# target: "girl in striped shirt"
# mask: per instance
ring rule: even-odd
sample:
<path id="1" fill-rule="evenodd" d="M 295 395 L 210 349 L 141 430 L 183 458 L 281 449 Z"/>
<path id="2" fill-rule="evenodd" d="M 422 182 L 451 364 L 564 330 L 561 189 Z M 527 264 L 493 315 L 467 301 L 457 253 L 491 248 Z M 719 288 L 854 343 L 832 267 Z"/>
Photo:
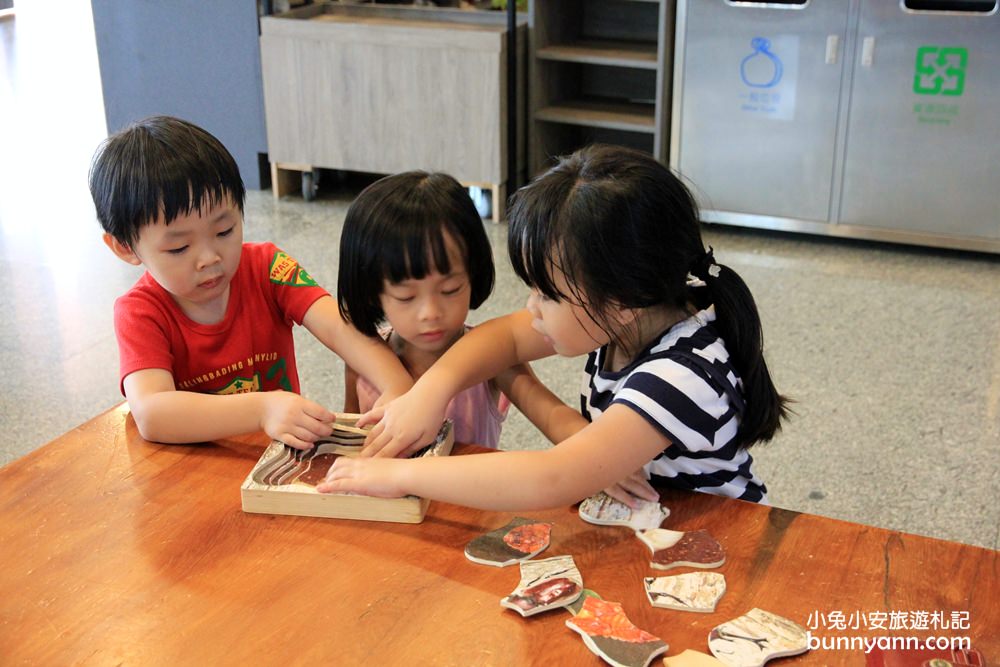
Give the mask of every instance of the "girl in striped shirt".
<path id="1" fill-rule="evenodd" d="M 633 507 L 638 499 L 657 500 L 656 488 L 665 485 L 764 502 L 766 487 L 754 472 L 749 447 L 774 435 L 786 413 L 786 399 L 776 391 L 763 357 L 761 326 L 754 300 L 742 279 L 704 248 L 694 199 L 677 177 L 647 154 L 617 146 L 590 146 L 574 153 L 517 193 L 510 208 L 509 253 L 515 272 L 532 290 L 526 309 L 484 323 L 462 338 L 422 376 L 408 393 L 368 415 L 370 420 L 380 419 L 365 450 L 372 457 L 337 460 L 320 490 L 357 492 L 388 497 L 410 494 L 479 508 L 503 510 L 537 509 L 573 503 L 602 489 Z M 446 402 L 457 392 L 514 364 L 553 355 L 586 356 L 580 415 L 550 395 L 527 403 L 526 416 L 559 446 L 543 451 L 522 451 L 472 457 L 399 459 L 393 457 L 433 438 L 442 422 Z"/>

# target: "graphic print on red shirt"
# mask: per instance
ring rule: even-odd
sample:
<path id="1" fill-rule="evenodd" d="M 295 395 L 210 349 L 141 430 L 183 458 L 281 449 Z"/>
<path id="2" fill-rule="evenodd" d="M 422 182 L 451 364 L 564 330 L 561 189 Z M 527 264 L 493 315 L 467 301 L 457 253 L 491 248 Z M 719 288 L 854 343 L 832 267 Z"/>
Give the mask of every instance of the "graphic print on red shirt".
<path id="1" fill-rule="evenodd" d="M 171 296 L 146 272 L 125 295 L 115 301 L 115 325 L 120 357 L 120 383 L 131 373 L 150 368 L 161 368 L 171 372 L 178 390 L 223 394 L 282 389 L 297 392 L 299 388 L 292 333 L 292 324 L 301 324 L 306 312 L 318 299 L 329 295 L 296 261 L 271 243 L 245 243 L 239 266 L 232 280 L 226 312 L 222 320 L 214 324 L 199 324 L 187 317 Z"/>

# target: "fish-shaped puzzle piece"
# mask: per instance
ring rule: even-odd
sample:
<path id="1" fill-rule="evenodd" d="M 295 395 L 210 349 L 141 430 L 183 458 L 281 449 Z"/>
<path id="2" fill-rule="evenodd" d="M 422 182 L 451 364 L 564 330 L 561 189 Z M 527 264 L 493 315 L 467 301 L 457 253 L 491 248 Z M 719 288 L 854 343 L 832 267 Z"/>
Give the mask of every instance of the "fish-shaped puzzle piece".
<path id="1" fill-rule="evenodd" d="M 714 611 L 718 601 L 726 591 L 726 584 L 724 574 L 713 572 L 692 572 L 679 575 L 653 578 L 649 577 L 644 578 L 644 585 L 647 597 L 653 606 L 684 611 L 710 613 Z"/>
<path id="2" fill-rule="evenodd" d="M 511 594 L 500 601 L 501 606 L 511 609 L 526 617 L 554 608 L 566 606 L 579 598 L 583 590 L 582 577 L 571 554 L 541 560 L 521 562 L 520 567 L 521 578 L 518 586 Z"/>
<path id="3" fill-rule="evenodd" d="M 725 667 L 723 663 L 711 656 L 691 649 L 687 649 L 681 653 L 674 656 L 667 657 L 663 659 L 663 667 Z"/>
<path id="4" fill-rule="evenodd" d="M 596 596 L 587 596 L 579 610 L 572 618 L 565 622 L 568 627 L 580 634 L 588 648 L 606 662 L 617 667 L 646 667 L 654 657 L 666 652 L 669 647 L 663 640 L 636 627 L 627 617 L 620 603 L 606 601 Z"/>
<path id="5" fill-rule="evenodd" d="M 658 528 L 671 512 L 658 502 L 640 500 L 637 508 L 633 509 L 624 503 L 609 496 L 602 491 L 595 495 L 586 499 L 580 504 L 578 512 L 581 519 L 592 524 L 603 525 L 620 525 L 629 527 L 636 531 Z"/>
<path id="6" fill-rule="evenodd" d="M 760 609 L 754 608 L 742 616 L 715 627 L 710 633 L 708 639 L 709 648 L 713 655 L 728 667 L 759 667 L 772 658 L 801 654 L 808 650 L 808 635 L 805 628 L 785 618 Z"/>
<path id="7" fill-rule="evenodd" d="M 531 558 L 549 547 L 552 524 L 522 517 L 515 517 L 507 525 L 475 538 L 466 545 L 465 554 L 468 559 L 477 563 L 502 567 Z"/>
<path id="8" fill-rule="evenodd" d="M 699 568 L 712 568 L 720 566 L 725 562 L 725 552 L 722 546 L 705 530 L 682 532 L 663 529 L 654 529 L 637 532 L 636 536 L 650 548 L 652 555 L 650 566 L 656 569 L 669 569 L 673 567 L 684 566 Z"/>
<path id="9" fill-rule="evenodd" d="M 574 601 L 566 605 L 565 608 L 571 615 L 576 615 L 580 610 L 585 601 L 589 597 L 594 597 L 601 600 L 601 595 L 590 589 L 584 588 L 579 597 Z"/>

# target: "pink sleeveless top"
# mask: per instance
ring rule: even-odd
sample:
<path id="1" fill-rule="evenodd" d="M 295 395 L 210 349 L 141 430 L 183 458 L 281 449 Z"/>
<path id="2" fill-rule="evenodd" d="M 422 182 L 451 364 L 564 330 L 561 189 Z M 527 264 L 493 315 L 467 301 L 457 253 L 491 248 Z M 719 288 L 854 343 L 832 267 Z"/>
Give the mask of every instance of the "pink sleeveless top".
<path id="1" fill-rule="evenodd" d="M 492 448 L 497 448 L 502 427 L 510 406 L 510 400 L 501 392 L 498 399 L 494 400 L 488 381 L 462 391 L 451 400 L 446 411 L 446 418 L 453 420 L 456 442 L 479 445 Z M 376 387 L 365 378 L 359 375 L 356 385 L 360 413 L 364 413 L 371 409 L 381 394 Z"/>
<path id="2" fill-rule="evenodd" d="M 452 399 L 446 410 L 446 418 L 451 419 L 454 424 L 456 442 L 479 445 L 492 448 L 497 447 L 503 422 L 509 409 L 510 401 L 502 392 L 497 400 L 493 400 L 488 382 L 483 382 L 461 392 Z M 357 392 L 360 412 L 364 413 L 372 408 L 380 393 L 376 387 L 364 378 L 359 376 L 357 382 Z"/>

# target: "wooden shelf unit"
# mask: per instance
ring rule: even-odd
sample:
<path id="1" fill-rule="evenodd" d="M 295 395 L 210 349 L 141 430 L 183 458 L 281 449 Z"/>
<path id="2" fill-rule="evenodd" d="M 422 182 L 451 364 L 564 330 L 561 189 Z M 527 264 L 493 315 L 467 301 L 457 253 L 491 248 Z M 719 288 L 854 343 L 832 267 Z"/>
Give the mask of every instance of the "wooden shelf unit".
<path id="1" fill-rule="evenodd" d="M 546 46 L 538 50 L 536 55 L 539 59 L 602 65 L 656 69 L 657 65 L 657 54 L 655 45 L 609 40 L 583 40 L 575 43 Z"/>
<path id="2" fill-rule="evenodd" d="M 551 166 L 554 158 L 593 142 L 621 144 L 646 150 L 664 163 L 668 162 L 674 19 L 674 0 L 533 0 L 529 3 L 530 49 L 530 78 L 529 169 L 533 175 Z"/>
<path id="3" fill-rule="evenodd" d="M 612 102 L 574 99 L 536 110 L 534 118 L 541 121 L 615 130 L 651 133 L 655 133 L 655 112 L 653 105 L 622 102 Z"/>
<path id="4" fill-rule="evenodd" d="M 320 168 L 387 174 L 416 169 L 448 172 L 463 184 L 491 190 L 494 221 L 502 220 L 507 190 L 508 162 L 514 160 L 518 173 L 525 170 L 524 142 L 519 142 L 516 156 L 507 154 L 507 25 L 504 13 L 440 8 L 319 2 L 276 15 L 262 17 L 260 42 L 267 136 L 275 198 L 297 190 L 301 175 Z M 518 18 L 516 82 L 524 81 L 527 30 L 522 16 Z M 522 95 L 515 110 L 518 128 L 524 128 L 526 107 Z M 303 194 L 309 190 L 302 179 Z"/>

